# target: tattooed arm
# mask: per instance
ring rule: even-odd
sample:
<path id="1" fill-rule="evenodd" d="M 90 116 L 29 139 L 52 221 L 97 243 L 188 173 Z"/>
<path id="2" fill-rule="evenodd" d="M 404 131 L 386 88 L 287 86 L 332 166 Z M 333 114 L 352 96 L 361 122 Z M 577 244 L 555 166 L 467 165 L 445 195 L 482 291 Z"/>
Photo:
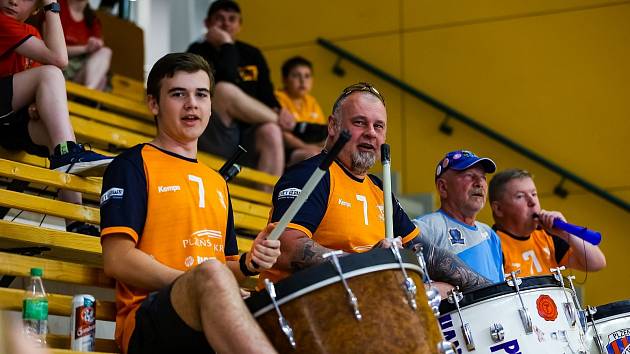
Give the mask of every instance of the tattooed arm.
<path id="1" fill-rule="evenodd" d="M 430 279 L 434 281 L 444 282 L 455 286 L 459 286 L 461 291 L 468 291 L 492 284 L 489 280 L 474 271 L 458 257 L 447 250 L 436 247 L 425 239 L 419 236 L 406 243 L 404 247 L 415 251 L 420 245 L 423 249 L 423 253 Z"/>
<path id="2" fill-rule="evenodd" d="M 280 237 L 281 245 L 281 255 L 278 259 L 276 264 L 278 268 L 285 271 L 294 272 L 314 266 L 324 262 L 323 254 L 334 250 L 322 246 L 310 238 L 303 232 L 298 230 L 287 228 Z"/>

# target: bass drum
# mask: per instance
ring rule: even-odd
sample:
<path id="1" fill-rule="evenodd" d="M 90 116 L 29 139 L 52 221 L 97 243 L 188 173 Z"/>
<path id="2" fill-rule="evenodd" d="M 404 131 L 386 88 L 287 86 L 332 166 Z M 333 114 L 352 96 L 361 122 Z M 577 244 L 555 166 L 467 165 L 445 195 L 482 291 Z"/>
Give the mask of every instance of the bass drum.
<path id="1" fill-rule="evenodd" d="M 441 300 L 439 322 L 445 338 L 455 345 L 458 353 L 529 353 L 542 354 L 585 353 L 584 333 L 579 320 L 579 314 L 572 299 L 573 293 L 571 289 L 565 288 L 552 276 L 536 276 L 538 277 L 520 278 L 520 298 L 515 288 L 507 283 L 500 283 L 463 294 L 459 304 L 460 310 L 448 300 Z M 462 327 L 464 323 L 469 330 L 469 336 L 474 347 L 467 343 Z M 527 316 L 523 315 L 521 298 L 531 321 L 526 320 Z"/>
<path id="2" fill-rule="evenodd" d="M 630 354 L 630 301 L 626 300 L 612 303 L 596 307 L 596 311 L 592 316 L 588 316 L 587 337 L 586 337 L 590 354 Z M 597 333 L 599 336 L 600 341 L 598 345 Z"/>
<path id="3" fill-rule="evenodd" d="M 301 271 L 275 284 L 276 300 L 279 307 L 277 312 L 268 292 L 264 290 L 251 296 L 245 301 L 253 315 L 276 349 L 281 353 L 386 353 L 390 354 L 435 353 L 441 338 L 435 317 L 429 307 L 422 280 L 422 272 L 416 256 L 410 251 L 400 250 L 401 260 L 407 274 L 413 281 L 418 289 L 415 298 L 417 309 L 412 308 L 403 286 L 405 279 L 400 264 L 390 249 L 377 249 L 366 253 L 349 255 L 337 258 L 348 287 L 356 297 L 361 320 L 357 319 L 354 309 L 349 302 L 348 292 L 333 262 L 329 260 L 323 264 Z M 283 316 L 291 330 L 296 348 L 291 347 L 286 328 L 283 332 L 279 321 L 279 313 Z"/>

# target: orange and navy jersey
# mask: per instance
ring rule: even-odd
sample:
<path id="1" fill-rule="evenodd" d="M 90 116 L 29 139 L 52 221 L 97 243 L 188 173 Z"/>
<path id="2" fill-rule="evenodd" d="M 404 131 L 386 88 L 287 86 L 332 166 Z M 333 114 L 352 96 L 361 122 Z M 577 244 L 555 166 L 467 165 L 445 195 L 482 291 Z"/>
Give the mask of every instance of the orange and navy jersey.
<path id="1" fill-rule="evenodd" d="M 40 64 L 27 57 L 18 54 L 15 50 L 27 40 L 32 37 L 41 38 L 39 31 L 34 27 L 28 24 L 23 23 L 13 18 L 0 13 L 0 77 L 11 75 L 15 74 L 39 65 Z"/>
<path id="2" fill-rule="evenodd" d="M 224 263 L 228 260 L 238 260 L 238 250 L 233 222 L 232 208 L 226 183 L 220 175 L 208 167 L 194 160 L 158 148 L 149 144 L 142 144 L 134 147 L 116 157 L 108 167 L 104 177 L 101 199 L 101 240 L 114 234 L 125 234 L 136 243 L 136 247 L 166 266 L 185 271 L 209 259 L 215 259 Z M 147 295 L 148 291 L 117 281 L 116 291 L 117 311 L 116 340 L 125 353 L 135 325 L 135 312 Z"/>
<path id="3" fill-rule="evenodd" d="M 545 230 L 540 229 L 533 232 L 525 239 L 517 237 L 503 230 L 499 229 L 495 226 L 493 226 L 500 238 L 504 262 L 504 268 L 506 273 L 520 269 L 519 276 L 523 277 L 543 275 L 551 275 L 550 268 L 555 268 L 561 265 L 567 265 L 572 252 L 568 243 L 556 236 L 548 234 Z"/>
<path id="4" fill-rule="evenodd" d="M 327 125 L 327 120 L 322 111 L 320 106 L 314 97 L 308 94 L 304 97 L 302 106 L 299 108 L 294 104 L 293 100 L 289 97 L 285 91 L 281 90 L 276 90 L 275 95 L 282 107 L 288 109 L 295 118 L 296 122 L 303 122 L 323 125 Z"/>
<path id="5" fill-rule="evenodd" d="M 370 175 L 363 179 L 356 178 L 339 163 L 335 161 L 331 166 L 288 227 L 299 230 L 324 247 L 351 253 L 359 253 L 367 251 L 385 237 L 384 214 L 384 203 L 382 185 L 377 177 Z M 319 165 L 325 155 L 323 153 L 289 168 L 276 185 L 273 194 L 272 222 L 278 221 L 293 202 L 313 172 Z M 419 230 L 410 220 L 396 200 L 393 204 L 394 235 L 403 237 L 403 243 L 407 243 L 419 234 Z M 289 275 L 276 269 L 261 273 L 261 279 L 267 278 L 276 281 Z"/>

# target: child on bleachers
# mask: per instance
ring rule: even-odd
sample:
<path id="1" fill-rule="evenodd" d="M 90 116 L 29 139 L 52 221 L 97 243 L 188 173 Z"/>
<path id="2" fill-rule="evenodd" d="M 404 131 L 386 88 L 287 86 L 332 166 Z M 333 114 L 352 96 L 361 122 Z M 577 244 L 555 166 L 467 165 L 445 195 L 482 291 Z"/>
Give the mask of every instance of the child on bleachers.
<path id="1" fill-rule="evenodd" d="M 79 83 L 91 89 L 104 90 L 107 85 L 107 74 L 109 70 L 112 54 L 111 49 L 105 46 L 102 38 L 100 21 L 91 8 L 88 0 L 58 0 L 61 7 L 60 16 L 68 52 L 69 60 L 68 65 L 64 70 L 64 75 L 66 79 Z"/>
<path id="2" fill-rule="evenodd" d="M 60 69 L 67 65 L 68 59 L 59 14 L 59 4 L 52 0 L 42 0 L 45 18 L 43 40 L 38 30 L 24 22 L 36 9 L 36 1 L 0 0 L 0 145 L 6 149 L 23 151 L 50 159 L 50 168 L 62 172 L 86 175 L 101 174 L 112 159 L 84 149 L 82 145 L 76 142 L 67 107 L 65 81 Z M 98 232 L 84 223 L 74 222 L 67 226 L 67 231 L 87 233 Z M 60 198 L 65 201 L 81 204 L 81 193 L 69 191 L 60 191 Z"/>
<path id="3" fill-rule="evenodd" d="M 311 62 L 301 57 L 297 56 L 287 60 L 282 66 L 283 89 L 275 92 L 278 102 L 295 117 L 296 126 L 292 133 L 284 130 L 283 134 L 286 152 L 287 165 L 291 165 L 316 155 L 320 153 L 327 134 L 327 121 L 316 99 L 310 94 L 313 82 Z"/>

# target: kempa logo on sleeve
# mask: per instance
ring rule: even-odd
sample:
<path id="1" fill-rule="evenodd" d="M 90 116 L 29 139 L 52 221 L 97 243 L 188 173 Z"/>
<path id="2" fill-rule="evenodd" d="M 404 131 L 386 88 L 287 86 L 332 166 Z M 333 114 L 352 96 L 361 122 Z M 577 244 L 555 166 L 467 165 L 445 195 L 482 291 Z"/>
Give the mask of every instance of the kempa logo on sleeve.
<path id="1" fill-rule="evenodd" d="M 169 192 L 173 192 L 181 190 L 181 187 L 178 185 L 174 185 L 172 186 L 158 186 L 158 192 L 160 193 Z"/>
<path id="2" fill-rule="evenodd" d="M 279 192 L 278 197 L 278 199 L 293 199 L 297 197 L 301 192 L 301 189 L 295 188 L 289 188 L 283 190 Z"/>
<path id="3" fill-rule="evenodd" d="M 100 204 L 103 205 L 109 200 L 112 199 L 122 199 L 122 198 L 124 194 L 124 189 L 114 187 L 103 193 L 100 199 Z"/>

